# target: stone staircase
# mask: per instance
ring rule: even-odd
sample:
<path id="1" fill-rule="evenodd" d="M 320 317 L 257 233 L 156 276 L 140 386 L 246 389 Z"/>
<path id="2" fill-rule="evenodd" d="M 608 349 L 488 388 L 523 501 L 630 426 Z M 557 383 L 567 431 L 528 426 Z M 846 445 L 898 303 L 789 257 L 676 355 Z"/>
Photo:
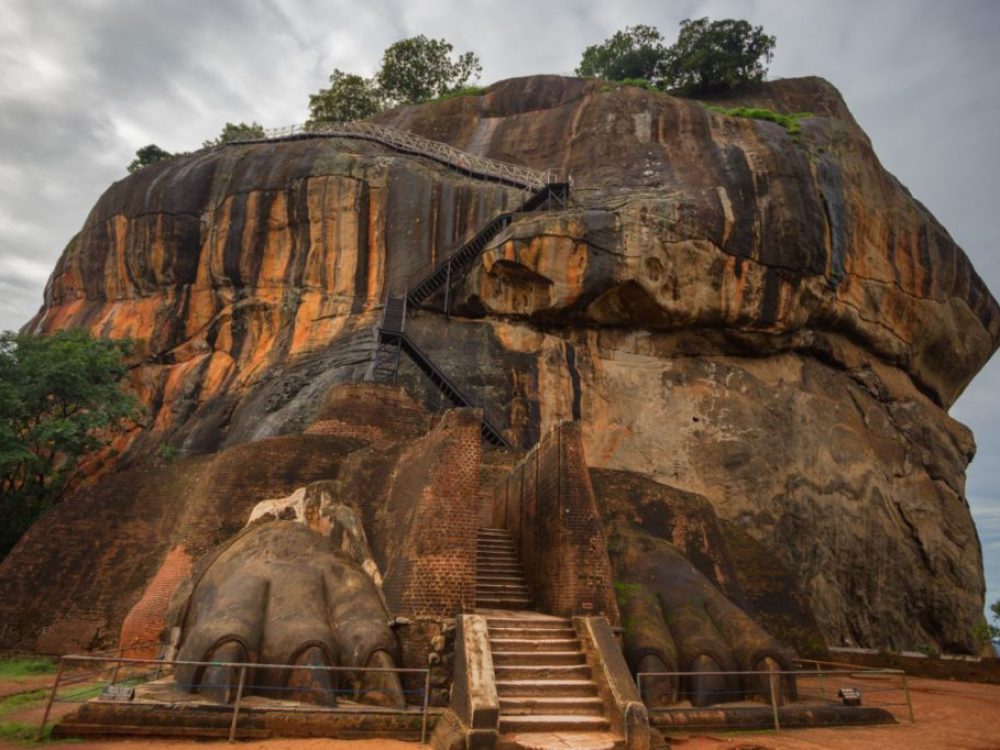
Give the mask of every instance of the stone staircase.
<path id="1" fill-rule="evenodd" d="M 496 688 L 500 706 L 498 748 L 556 747 L 604 748 L 611 750 L 625 747 L 623 741 L 611 731 L 605 708 L 579 640 L 570 620 L 533 613 L 525 613 L 520 616 L 487 616 Z"/>
<path id="2" fill-rule="evenodd" d="M 623 740 L 611 730 L 605 707 L 578 636 L 570 620 L 529 611 L 532 601 L 513 540 L 506 529 L 482 528 L 477 536 L 477 609 L 486 617 L 495 683 L 499 704 L 498 749 L 570 747 L 591 750 L 618 750 L 625 747 Z"/>
<path id="3" fill-rule="evenodd" d="M 531 595 L 524 578 L 521 563 L 509 530 L 494 528 L 481 528 L 478 533 L 477 544 L 476 583 L 476 607 L 482 609 L 504 609 L 525 610 L 530 609 L 532 602 Z"/>

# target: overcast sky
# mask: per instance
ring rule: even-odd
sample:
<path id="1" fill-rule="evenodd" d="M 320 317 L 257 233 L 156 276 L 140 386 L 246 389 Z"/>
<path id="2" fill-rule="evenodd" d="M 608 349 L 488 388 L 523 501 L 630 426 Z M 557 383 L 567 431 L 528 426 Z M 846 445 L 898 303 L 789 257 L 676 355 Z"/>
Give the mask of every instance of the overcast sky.
<path id="1" fill-rule="evenodd" d="M 583 49 L 627 25 L 654 24 L 672 41 L 679 21 L 688 17 L 739 17 L 761 25 L 778 39 L 771 77 L 822 75 L 838 87 L 884 163 L 947 227 L 995 293 L 1000 292 L 1000 149 L 996 143 L 1000 127 L 1000 3 L 995 0 L 814 0 L 545 2 L 509 0 L 0 0 L 0 328 L 18 328 L 40 307 L 43 285 L 59 254 L 105 187 L 122 176 L 136 149 L 152 141 L 169 150 L 191 150 L 219 132 L 226 121 L 257 121 L 271 127 L 304 121 L 309 93 L 323 86 L 334 67 L 371 75 L 386 45 L 411 35 L 445 36 L 459 51 L 474 50 L 483 63 L 482 83 L 533 73 L 571 73 Z M 969 472 L 968 493 L 985 550 L 989 602 L 1000 597 L 1000 460 L 1000 364 L 994 359 L 951 412 L 975 431 L 980 451 Z"/>

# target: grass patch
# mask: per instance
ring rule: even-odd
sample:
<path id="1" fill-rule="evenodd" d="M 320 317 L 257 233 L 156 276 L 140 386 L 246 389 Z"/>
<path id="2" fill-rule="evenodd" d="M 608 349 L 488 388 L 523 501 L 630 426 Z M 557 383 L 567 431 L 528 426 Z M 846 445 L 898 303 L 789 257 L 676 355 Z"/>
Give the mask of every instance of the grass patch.
<path id="1" fill-rule="evenodd" d="M 811 112 L 799 112 L 788 114 L 783 114 L 764 108 L 739 107 L 728 109 L 715 105 L 704 105 L 711 111 L 731 117 L 738 117 L 761 120 L 772 122 L 783 126 L 792 138 L 796 138 L 802 134 L 801 120 L 814 116 Z"/>
<path id="2" fill-rule="evenodd" d="M 49 690 L 39 689 L 15 694 L 6 697 L 0 700 L 0 716 L 6 716 L 18 710 L 36 705 L 42 703 L 49 694 Z"/>
<path id="3" fill-rule="evenodd" d="M 477 86 L 465 86 L 445 93 L 438 97 L 428 101 L 442 101 L 450 99 L 468 96 L 483 96 L 486 92 L 488 88 Z"/>
<path id="4" fill-rule="evenodd" d="M 0 662 L 0 679 L 6 679 L 36 675 L 53 674 L 56 670 L 56 665 L 52 660 L 41 658 L 20 658 Z"/>
<path id="5" fill-rule="evenodd" d="M 38 724 L 18 721 L 11 721 L 7 722 L 0 722 L 0 739 L 9 741 L 28 746 L 36 746 L 40 744 L 51 742 L 52 724 L 46 724 L 40 743 L 37 739 Z"/>
<path id="6" fill-rule="evenodd" d="M 629 86 L 636 87 L 655 92 L 661 92 L 659 88 L 658 88 L 648 80 L 640 78 L 629 78 L 625 79 L 622 79 L 619 83 L 625 86 Z"/>

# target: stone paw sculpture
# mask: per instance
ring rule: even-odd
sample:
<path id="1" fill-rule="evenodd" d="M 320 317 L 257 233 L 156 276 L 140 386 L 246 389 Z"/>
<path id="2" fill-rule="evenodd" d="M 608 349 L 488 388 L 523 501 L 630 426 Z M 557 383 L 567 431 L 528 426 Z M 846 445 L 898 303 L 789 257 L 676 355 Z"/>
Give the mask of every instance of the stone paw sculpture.
<path id="1" fill-rule="evenodd" d="M 674 545 L 621 519 L 609 524 L 609 550 L 615 572 L 620 611 L 625 633 L 625 655 L 633 672 L 699 672 L 679 679 L 664 677 L 642 679 L 642 694 L 648 706 L 664 706 L 686 699 L 698 707 L 759 697 L 769 701 L 771 690 L 779 701 L 795 700 L 796 685 L 793 676 L 748 676 L 741 679 L 717 673 L 735 671 L 791 671 L 793 653 L 761 628 L 688 561 Z"/>
<path id="2" fill-rule="evenodd" d="M 234 698 L 240 670 L 227 664 L 375 667 L 394 667 L 399 648 L 376 580 L 371 573 L 372 562 L 357 513 L 346 505 L 332 501 L 331 486 L 324 482 L 299 491 L 285 501 L 267 501 L 256 508 L 250 525 L 225 545 L 200 560 L 191 579 L 175 594 L 171 607 L 178 661 L 218 662 L 213 666 L 176 665 L 176 682 L 183 688 L 227 703 Z M 259 667 L 248 671 L 244 693 L 333 706 L 339 696 L 390 707 L 402 707 L 405 703 L 399 678 L 393 673 L 333 671 Z"/>

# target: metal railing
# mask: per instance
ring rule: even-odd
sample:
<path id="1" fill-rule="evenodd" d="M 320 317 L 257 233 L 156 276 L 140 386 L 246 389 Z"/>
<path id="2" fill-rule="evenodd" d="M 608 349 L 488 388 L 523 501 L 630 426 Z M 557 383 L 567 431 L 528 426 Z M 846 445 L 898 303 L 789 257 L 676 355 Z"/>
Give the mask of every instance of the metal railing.
<path id="1" fill-rule="evenodd" d="M 680 703 L 668 706 L 647 706 L 650 715 L 661 714 L 687 715 L 694 717 L 707 710 L 714 713 L 719 709 L 737 712 L 759 711 L 763 707 L 770 707 L 772 716 L 771 720 L 775 730 L 780 730 L 782 711 L 822 708 L 827 709 L 858 710 L 857 706 L 848 705 L 838 696 L 841 689 L 860 689 L 863 706 L 886 709 L 905 709 L 911 723 L 916 721 L 905 671 L 896 669 L 831 669 L 825 661 L 795 660 L 802 666 L 797 670 L 779 671 L 762 670 L 758 671 L 670 672 L 641 672 L 636 675 L 637 685 L 641 696 L 646 700 L 643 681 L 668 678 L 679 686 L 693 677 L 721 676 L 732 679 L 733 686 L 730 697 L 733 704 L 749 702 L 747 695 L 760 695 L 765 692 L 767 700 L 759 705 L 728 705 L 724 700 L 702 708 Z M 781 697 L 781 685 L 786 677 L 795 678 L 797 693 L 796 702 L 783 705 Z M 764 690 L 746 689 L 745 684 L 757 679 Z M 685 729 L 699 725 L 694 722 L 683 724 Z M 720 690 L 712 689 L 713 694 L 718 695 Z M 685 693 L 681 691 L 680 696 L 683 702 Z"/>
<path id="2" fill-rule="evenodd" d="M 471 175 L 499 180 L 526 189 L 538 189 L 559 181 L 559 173 L 554 170 L 539 171 L 522 166 L 474 155 L 447 144 L 422 137 L 411 132 L 363 121 L 339 123 L 307 123 L 266 130 L 263 138 L 247 137 L 233 140 L 223 145 L 232 145 L 322 137 L 344 137 L 374 141 L 403 152 L 424 156 L 447 164 Z"/>
<path id="3" fill-rule="evenodd" d="M 184 661 L 167 662 L 160 659 L 135 659 L 118 656 L 68 655 L 61 657 L 39 726 L 37 739 L 42 740 L 54 703 L 82 703 L 105 695 L 111 686 L 135 688 L 162 678 L 178 665 L 238 669 L 236 682 L 204 684 L 200 686 L 228 692 L 235 687 L 235 696 L 228 738 L 230 743 L 235 742 L 240 714 L 244 712 L 279 710 L 286 712 L 304 711 L 328 713 L 421 716 L 421 743 L 427 740 L 430 687 L 430 670 L 425 668 L 320 666 L 234 662 Z M 257 685 L 246 680 L 259 670 L 276 670 L 340 673 L 355 675 L 362 673 L 390 673 L 398 675 L 418 675 L 423 677 L 423 690 L 409 692 L 420 694 L 417 702 L 398 709 L 372 705 L 351 701 L 350 705 L 311 705 L 289 706 L 287 700 L 275 705 L 260 701 L 252 705 L 245 703 L 246 695 L 258 689 L 271 694 L 278 691 L 301 692 L 310 689 L 299 687 L 279 687 L 269 684 Z M 333 690 L 334 696 L 343 699 L 348 695 L 359 697 L 360 686 L 353 684 L 348 687 Z M 68 667 L 75 664 L 89 668 L 67 672 Z M 188 690 L 196 686 L 175 684 Z"/>

